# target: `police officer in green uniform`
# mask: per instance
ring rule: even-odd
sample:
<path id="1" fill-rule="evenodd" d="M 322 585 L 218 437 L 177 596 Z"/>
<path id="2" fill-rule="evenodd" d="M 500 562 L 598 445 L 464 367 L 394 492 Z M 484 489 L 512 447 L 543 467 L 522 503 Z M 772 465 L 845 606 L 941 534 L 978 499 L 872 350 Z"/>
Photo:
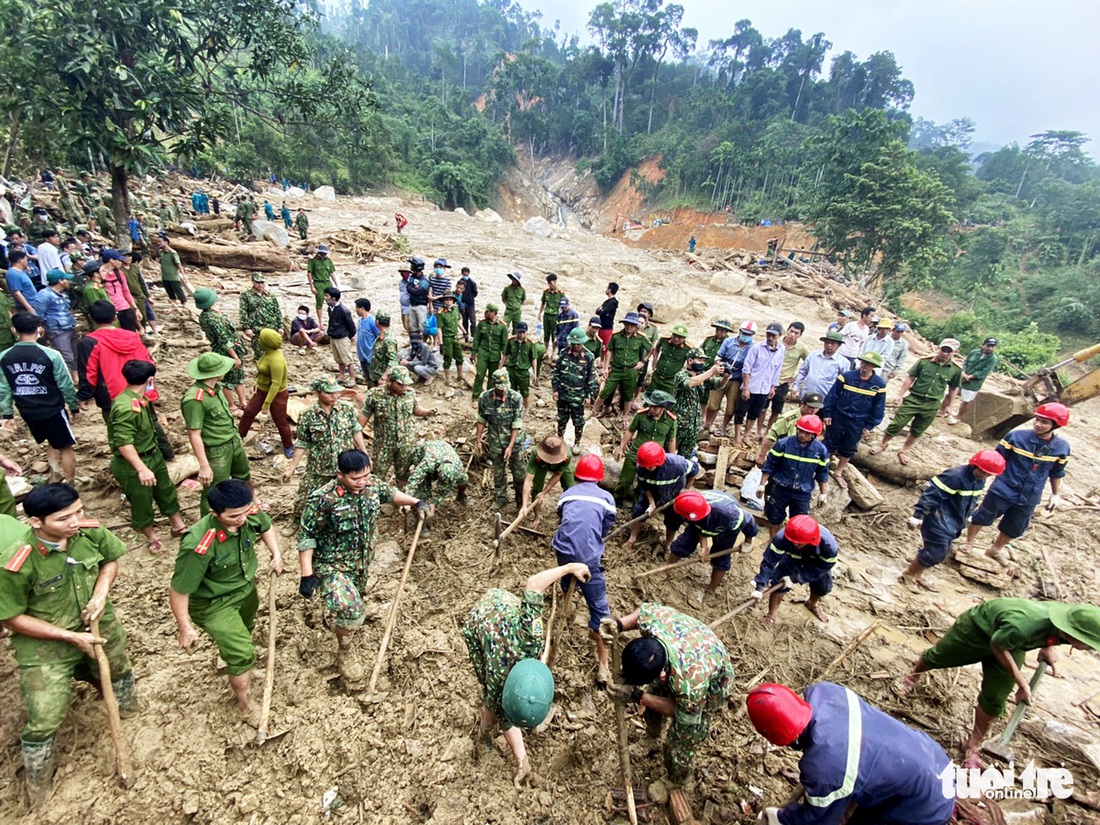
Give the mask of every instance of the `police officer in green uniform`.
<path id="1" fill-rule="evenodd" d="M 271 569 L 278 576 L 284 571 L 277 535 L 270 517 L 256 506 L 251 488 L 244 481 L 229 479 L 215 484 L 207 493 L 210 511 L 182 536 L 169 591 L 170 606 L 178 626 L 180 647 L 188 652 L 198 637 L 195 624 L 202 628 L 216 644 L 239 708 L 248 715 L 248 723 L 258 727 L 258 710 L 251 701 L 250 689 L 251 673 L 255 660 L 251 636 L 259 601 L 255 579 L 257 566 L 256 541 L 261 540 L 271 553 Z"/>
<path id="2" fill-rule="evenodd" d="M 591 353 L 598 364 L 602 357 L 603 349 L 603 344 L 598 335 L 602 327 L 602 322 L 599 316 L 592 316 L 585 331 L 586 339 L 583 346 Z"/>
<path id="3" fill-rule="evenodd" d="M 156 364 L 142 360 L 129 360 L 122 366 L 122 374 L 128 385 L 114 400 L 107 417 L 108 443 L 112 451 L 111 469 L 131 507 L 131 528 L 145 534 L 150 552 L 158 555 L 164 548 L 154 526 L 153 501 L 170 520 L 172 535 L 180 536 L 187 530 L 181 516 L 176 488 L 171 482 L 163 456 L 158 446 L 155 421 L 152 414 L 152 406 L 145 394 L 148 383 L 156 373 Z"/>
<path id="4" fill-rule="evenodd" d="M 562 437 L 550 435 L 542 439 L 529 456 L 522 490 L 521 509 L 530 508 L 535 517 L 531 526 L 537 529 L 541 521 L 541 507 L 544 500 L 553 491 L 560 481 L 562 491 L 567 490 L 576 482 L 570 464 L 570 452 Z M 532 496 L 536 497 L 532 505 Z"/>
<path id="5" fill-rule="evenodd" d="M 643 394 L 643 401 L 647 406 L 635 414 L 628 427 L 624 429 L 620 445 L 614 452 L 614 457 L 623 461 L 620 479 L 615 490 L 616 500 L 621 503 L 627 501 L 633 494 L 632 488 L 636 474 L 636 463 L 638 448 L 644 443 L 651 441 L 658 443 L 668 452 L 676 453 L 677 419 L 671 409 L 675 404 L 675 398 L 667 393 L 660 390 Z"/>
<path id="6" fill-rule="evenodd" d="M 126 635 L 107 596 L 118 572 L 118 559 L 127 552 L 125 544 L 97 521 L 85 519 L 78 491 L 66 484 L 49 484 L 35 487 L 23 501 L 30 526 L 0 516 L 0 625 L 11 633 L 27 715 L 21 738 L 26 780 L 33 805 L 43 803 L 49 791 L 54 766 L 53 753 L 56 733 L 65 718 L 74 677 L 88 682 L 98 678 L 94 645 L 101 644 L 112 673 L 112 686 L 121 711 L 136 708 L 131 664 L 125 650 Z M 95 638 L 87 628 L 98 619 L 100 636 Z"/>
<path id="7" fill-rule="evenodd" d="M 476 403 L 484 388 L 486 375 L 499 367 L 507 339 L 507 325 L 497 319 L 498 306 L 491 303 L 486 305 L 484 319 L 477 324 L 474 333 L 470 357 L 471 363 L 476 363 L 476 370 L 473 388 L 473 399 Z"/>
<path id="8" fill-rule="evenodd" d="M 686 340 L 688 333 L 687 327 L 681 324 L 674 326 L 669 337 L 661 339 L 651 352 L 653 377 L 650 386 L 650 390 L 660 390 L 671 394 L 674 390 L 674 380 L 676 375 L 684 366 L 693 347 Z"/>
<path id="9" fill-rule="evenodd" d="M 539 345 L 527 338 L 528 326 L 526 322 L 521 321 L 515 324 L 515 333 L 505 344 L 503 355 L 503 366 L 506 367 L 512 388 L 519 392 L 524 401 L 525 413 L 529 406 L 530 388 L 532 383 L 531 369 L 539 355 Z M 538 377 L 536 372 L 533 386 L 538 387 Z"/>
<path id="10" fill-rule="evenodd" d="M 522 274 L 517 271 L 508 273 L 509 283 L 502 291 L 501 298 L 505 308 L 504 317 L 504 324 L 511 324 L 514 333 L 518 323 L 522 320 L 522 306 L 526 298 L 526 293 L 521 284 Z"/>
<path id="11" fill-rule="evenodd" d="M 193 452 L 199 463 L 198 479 L 204 488 L 199 510 L 203 516 L 208 513 L 207 494 L 212 485 L 230 478 L 246 481 L 251 488 L 249 461 L 224 394 L 218 391 L 218 383 L 234 366 L 234 359 L 210 351 L 189 362 L 187 372 L 196 382 L 186 391 L 181 405 L 182 415 Z"/>
<path id="12" fill-rule="evenodd" d="M 557 336 L 558 317 L 562 299 L 566 297 L 564 292 L 558 285 L 558 276 L 552 273 L 546 276 L 547 288 L 543 290 L 540 303 L 543 331 L 543 344 L 549 354 L 553 356 L 556 344 Z"/>
<path id="13" fill-rule="evenodd" d="M 315 256 L 311 257 L 307 265 L 307 272 L 311 287 L 315 295 L 317 312 L 319 313 L 324 305 L 324 290 L 329 287 L 340 288 L 335 278 L 335 264 L 329 256 L 329 247 L 323 243 L 318 245 Z M 304 216 L 299 211 L 299 220 Z M 301 238 L 305 239 L 304 233 Z"/>
<path id="14" fill-rule="evenodd" d="M 607 377 L 593 412 L 593 416 L 598 416 L 604 404 L 609 402 L 613 397 L 616 389 L 620 389 L 622 410 L 625 416 L 633 399 L 640 377 L 640 372 L 645 365 L 647 357 L 652 347 L 649 341 L 639 333 L 640 319 L 636 312 L 628 312 L 622 320 L 623 330 L 612 335 L 601 363 L 601 372 Z"/>
<path id="15" fill-rule="evenodd" d="M 523 400 L 518 392 L 510 388 L 507 370 L 497 368 L 492 375 L 492 387 L 480 395 L 477 406 L 477 420 L 474 449 L 477 454 L 487 454 L 492 462 L 497 507 L 508 503 L 506 484 L 506 466 L 511 473 L 514 490 L 514 500 L 517 506 L 521 503 L 526 464 L 523 425 Z"/>
<path id="16" fill-rule="evenodd" d="M 713 362 L 724 339 L 730 334 L 736 331 L 732 326 L 731 322 L 725 319 L 718 319 L 712 325 L 715 331 L 713 335 L 707 336 L 702 342 L 701 347 L 705 354 L 708 362 Z"/>

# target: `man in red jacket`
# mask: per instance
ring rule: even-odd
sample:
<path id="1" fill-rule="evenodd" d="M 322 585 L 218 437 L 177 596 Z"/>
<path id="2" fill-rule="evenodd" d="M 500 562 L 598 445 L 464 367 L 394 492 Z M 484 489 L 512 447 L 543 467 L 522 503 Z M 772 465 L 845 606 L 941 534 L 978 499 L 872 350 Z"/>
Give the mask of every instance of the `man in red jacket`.
<path id="1" fill-rule="evenodd" d="M 83 408 L 93 399 L 106 421 L 113 400 L 128 387 L 121 368 L 128 360 L 141 360 L 155 362 L 138 333 L 113 326 L 118 313 L 109 301 L 96 301 L 87 309 L 95 328 L 77 343 L 77 362 L 79 382 L 77 396 Z M 153 416 L 158 446 L 166 461 L 174 458 L 174 450 L 157 418 L 154 406 Z M 146 391 L 146 397 L 152 403 L 159 401 L 159 394 L 151 381 Z"/>

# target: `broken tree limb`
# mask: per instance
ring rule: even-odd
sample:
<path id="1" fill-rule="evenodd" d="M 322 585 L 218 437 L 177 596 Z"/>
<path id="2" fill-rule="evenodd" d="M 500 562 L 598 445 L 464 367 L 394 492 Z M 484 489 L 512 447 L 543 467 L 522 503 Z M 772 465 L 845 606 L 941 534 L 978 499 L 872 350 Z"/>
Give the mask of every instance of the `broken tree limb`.
<path id="1" fill-rule="evenodd" d="M 826 666 L 819 676 L 822 679 L 836 667 L 847 659 L 874 631 L 878 629 L 880 622 L 876 620 L 863 630 L 843 649 L 841 653 Z"/>
<path id="2" fill-rule="evenodd" d="M 172 240 L 172 246 L 185 264 L 207 266 L 213 265 L 231 269 L 253 270 L 263 272 L 286 272 L 292 268 L 288 253 L 265 242 L 243 244 L 221 245 L 207 244 L 184 238 L 180 238 Z"/>
<path id="3" fill-rule="evenodd" d="M 559 648 L 561 634 L 567 621 L 568 621 L 577 583 L 576 577 L 571 577 L 564 598 L 556 625 L 552 625 L 547 649 L 545 663 L 552 668 Z"/>

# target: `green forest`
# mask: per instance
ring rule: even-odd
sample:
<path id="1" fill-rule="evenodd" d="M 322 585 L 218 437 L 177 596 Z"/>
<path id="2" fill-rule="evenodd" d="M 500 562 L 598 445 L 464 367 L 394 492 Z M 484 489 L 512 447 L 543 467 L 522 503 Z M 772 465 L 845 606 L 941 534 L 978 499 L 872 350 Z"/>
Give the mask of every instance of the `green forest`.
<path id="1" fill-rule="evenodd" d="M 835 52 L 826 32 L 759 32 L 748 19 L 707 33 L 683 26 L 683 7 L 663 0 L 619 0 L 592 6 L 583 43 L 508 0 L 360 0 L 323 4 L 309 0 L 6 0 L 0 22 L 20 49 L 10 51 L 0 101 L 5 174 L 30 174 L 45 166 L 108 168 L 115 180 L 115 214 L 123 210 L 126 177 L 172 166 L 245 182 L 275 174 L 350 193 L 387 185 L 423 194 L 446 208 L 485 206 L 494 180 L 515 162 L 515 146 L 535 156 L 568 157 L 607 190 L 644 157 L 658 157 L 667 177 L 645 189 L 653 208 L 733 209 L 741 220 L 804 221 L 851 276 L 879 289 L 929 337 L 951 333 L 970 346 L 992 331 L 1001 335 L 1004 358 L 1027 369 L 1053 359 L 1055 352 L 1100 338 L 1100 250 L 1100 169 L 1084 149 L 1089 137 L 1074 131 L 1048 131 L 975 158 L 968 149 L 976 125 L 965 117 L 940 125 L 910 115 L 915 89 L 889 50 L 864 56 Z M 900 303 L 902 293 L 932 288 L 957 309 L 946 323 L 922 319 Z"/>

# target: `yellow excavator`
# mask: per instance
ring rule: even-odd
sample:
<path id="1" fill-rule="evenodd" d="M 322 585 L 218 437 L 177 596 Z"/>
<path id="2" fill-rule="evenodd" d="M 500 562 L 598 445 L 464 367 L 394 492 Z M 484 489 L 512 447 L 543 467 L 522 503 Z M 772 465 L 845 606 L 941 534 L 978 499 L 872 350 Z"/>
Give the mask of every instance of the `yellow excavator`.
<path id="1" fill-rule="evenodd" d="M 1100 343 L 1087 348 L 1080 350 L 1062 361 L 1029 374 L 1019 387 L 1018 394 L 992 391 L 981 391 L 963 421 L 970 425 L 973 436 L 998 438 L 1031 418 L 1036 407 L 1043 403 L 1057 401 L 1072 406 L 1100 394 L 1100 366 L 1064 385 L 1057 371 L 1072 364 L 1083 363 L 1100 354 Z"/>

